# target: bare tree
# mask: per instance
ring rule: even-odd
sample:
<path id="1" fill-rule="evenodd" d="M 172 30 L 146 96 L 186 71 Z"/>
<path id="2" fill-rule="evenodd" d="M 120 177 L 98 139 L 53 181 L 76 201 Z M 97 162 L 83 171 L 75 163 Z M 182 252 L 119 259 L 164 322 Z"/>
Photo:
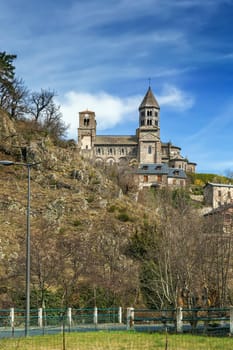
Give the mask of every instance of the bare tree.
<path id="1" fill-rule="evenodd" d="M 141 227 L 133 241 L 130 250 L 135 257 L 140 259 L 142 268 L 141 273 L 141 287 L 146 300 L 149 305 L 160 308 L 171 305 L 175 306 L 180 305 L 184 305 L 189 307 L 206 306 L 210 305 L 223 306 L 229 302 L 229 293 L 232 249 L 232 245 L 230 237 L 224 237 L 222 228 L 216 220 L 211 224 L 206 225 L 203 218 L 190 204 L 186 197 L 182 195 L 162 191 L 157 194 L 156 200 L 158 205 L 156 211 L 158 216 L 154 218 L 155 225 L 151 222 Z M 165 195 L 162 199 L 161 194 Z"/>
<path id="2" fill-rule="evenodd" d="M 67 130 L 68 126 L 63 122 L 62 118 L 62 114 L 60 111 L 60 106 L 58 106 L 53 102 L 55 101 L 51 101 L 47 108 L 46 108 L 43 122 L 43 126 L 49 133 L 52 136 L 56 139 L 58 138 L 62 138 L 65 134 Z"/>
<path id="3" fill-rule="evenodd" d="M 24 115 L 27 111 L 27 107 L 26 100 L 28 95 L 28 91 L 25 86 L 23 81 L 20 79 L 14 78 L 10 86 L 0 85 L 0 106 L 9 113 L 10 116 L 14 119 L 18 119 Z"/>
<path id="4" fill-rule="evenodd" d="M 31 116 L 35 122 L 39 125 L 55 139 L 58 139 L 64 136 L 68 126 L 63 122 L 62 118 L 62 114 L 60 111 L 60 106 L 56 105 L 54 101 L 55 94 L 54 91 L 44 90 L 42 88 L 41 92 L 33 92 L 29 98 L 28 111 Z"/>
<path id="5" fill-rule="evenodd" d="M 30 95 L 28 109 L 29 114 L 33 117 L 33 119 L 37 122 L 44 119 L 44 115 L 46 111 L 46 110 L 50 104 L 52 102 L 55 95 L 54 91 L 52 91 L 41 89 L 41 92 L 34 92 Z"/>

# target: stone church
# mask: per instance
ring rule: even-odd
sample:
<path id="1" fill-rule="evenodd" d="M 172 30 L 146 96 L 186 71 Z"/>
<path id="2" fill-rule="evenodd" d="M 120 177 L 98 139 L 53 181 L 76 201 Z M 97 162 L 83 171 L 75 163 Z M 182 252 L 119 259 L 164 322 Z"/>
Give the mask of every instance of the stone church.
<path id="1" fill-rule="evenodd" d="M 160 107 L 154 95 L 150 85 L 139 107 L 139 125 L 136 131 L 135 135 L 96 135 L 96 128 L 97 126 L 94 112 L 86 110 L 79 113 L 78 143 L 78 147 L 83 156 L 103 165 L 111 165 L 116 164 L 133 166 L 133 172 L 140 188 L 144 187 L 173 185 L 174 186 L 185 186 L 188 172 L 195 172 L 196 163 L 190 162 L 180 154 L 181 148 L 172 144 L 171 142 L 162 142 L 160 138 Z"/>

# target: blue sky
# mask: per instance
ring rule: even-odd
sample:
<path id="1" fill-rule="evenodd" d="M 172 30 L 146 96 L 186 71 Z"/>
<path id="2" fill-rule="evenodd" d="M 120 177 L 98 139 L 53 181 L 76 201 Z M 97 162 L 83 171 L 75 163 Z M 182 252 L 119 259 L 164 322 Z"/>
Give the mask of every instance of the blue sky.
<path id="1" fill-rule="evenodd" d="M 147 90 L 150 78 L 153 91 L 161 107 L 161 139 L 165 142 L 169 141 L 182 148 L 182 155 L 198 164 L 196 171 L 223 174 L 233 173 L 233 4 L 233 0 L 56 0 L 37 1 L 29 0 L 0 0 L 0 51 L 17 54 L 16 75 L 24 80 L 26 86 L 33 91 L 38 91 L 42 88 L 57 91 L 57 102 L 61 105 L 64 121 L 70 125 L 67 137 L 77 139 L 78 112 L 87 109 L 95 111 L 97 119 L 98 134 L 134 134 L 138 124 L 138 107 Z"/>

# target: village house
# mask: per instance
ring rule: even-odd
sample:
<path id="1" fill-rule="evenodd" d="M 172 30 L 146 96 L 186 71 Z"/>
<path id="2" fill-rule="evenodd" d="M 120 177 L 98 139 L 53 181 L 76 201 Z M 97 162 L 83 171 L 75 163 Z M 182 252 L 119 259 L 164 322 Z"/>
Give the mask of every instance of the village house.
<path id="1" fill-rule="evenodd" d="M 209 213 L 204 214 L 204 216 L 209 222 L 212 227 L 214 222 L 216 229 L 217 232 L 222 231 L 222 234 L 232 234 L 233 232 L 233 203 L 229 203 L 231 204 L 226 204 L 218 207 L 208 212 Z"/>
<path id="2" fill-rule="evenodd" d="M 208 182 L 204 187 L 204 200 L 206 205 L 210 205 L 214 209 L 221 206 L 233 203 L 233 185 L 231 184 L 224 184 L 212 183 Z"/>

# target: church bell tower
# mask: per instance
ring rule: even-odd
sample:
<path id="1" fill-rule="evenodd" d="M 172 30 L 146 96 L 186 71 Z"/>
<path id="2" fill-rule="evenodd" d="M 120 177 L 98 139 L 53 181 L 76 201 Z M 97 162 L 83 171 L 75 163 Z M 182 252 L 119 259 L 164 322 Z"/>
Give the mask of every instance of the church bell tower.
<path id="1" fill-rule="evenodd" d="M 92 150 L 96 137 L 96 124 L 95 113 L 87 110 L 86 111 L 80 112 L 79 114 L 79 118 L 78 139 L 78 147 L 82 150 Z"/>
<path id="2" fill-rule="evenodd" d="M 145 96 L 139 107 L 139 127 L 137 130 L 137 134 L 139 146 L 139 150 L 138 157 L 139 163 L 161 163 L 161 152 L 160 129 L 160 108 L 158 103 L 152 91 L 150 85 Z"/>

